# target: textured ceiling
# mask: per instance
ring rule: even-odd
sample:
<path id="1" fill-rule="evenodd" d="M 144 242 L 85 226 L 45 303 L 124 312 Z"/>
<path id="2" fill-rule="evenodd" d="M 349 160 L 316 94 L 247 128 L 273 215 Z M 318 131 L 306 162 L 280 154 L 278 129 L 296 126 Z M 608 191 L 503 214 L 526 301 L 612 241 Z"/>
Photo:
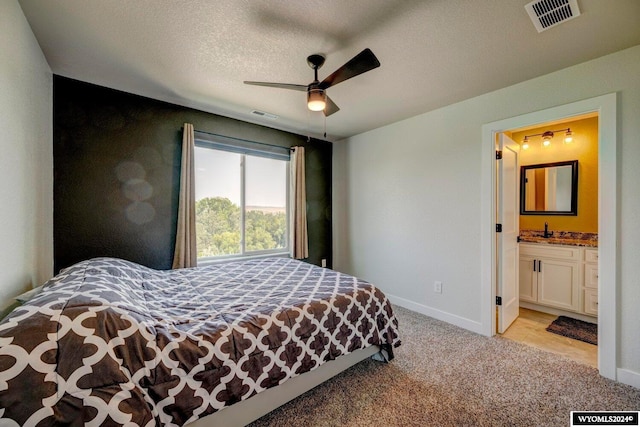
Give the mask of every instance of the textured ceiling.
<path id="1" fill-rule="evenodd" d="M 55 74 L 298 133 L 321 137 L 325 127 L 324 114 L 308 112 L 304 92 L 244 85 L 243 80 L 309 84 L 314 76 L 305 59 L 314 52 L 328 55 L 319 75 L 321 80 L 363 49 L 370 48 L 380 60 L 381 67 L 330 88 L 328 94 L 342 110 L 326 119 L 327 140 L 337 140 L 507 86 L 613 52 L 640 44 L 640 0 L 578 0 L 582 16 L 538 34 L 523 7 L 529 0 L 288 0 L 216 0 L 19 0 L 23 10 Z M 262 119 L 250 113 L 255 109 L 280 116 L 277 120 Z"/>

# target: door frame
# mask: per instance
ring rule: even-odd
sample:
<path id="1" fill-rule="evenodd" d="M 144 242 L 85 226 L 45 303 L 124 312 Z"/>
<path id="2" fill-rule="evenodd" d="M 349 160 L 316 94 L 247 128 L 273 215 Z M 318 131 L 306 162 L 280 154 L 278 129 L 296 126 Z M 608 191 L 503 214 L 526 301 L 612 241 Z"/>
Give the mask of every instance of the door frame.
<path id="1" fill-rule="evenodd" d="M 481 181 L 481 328 L 483 335 L 494 336 L 496 329 L 495 307 L 496 279 L 496 234 L 495 229 L 496 207 L 496 196 L 495 138 L 497 133 L 527 126 L 540 125 L 554 120 L 565 119 L 597 111 L 599 117 L 598 136 L 598 196 L 599 283 L 598 298 L 599 302 L 598 315 L 598 369 L 602 376 L 616 380 L 618 345 L 617 339 L 618 331 L 617 300 L 619 287 L 617 262 L 619 233 L 618 228 L 618 196 L 619 190 L 617 184 L 618 163 L 617 144 L 617 93 L 608 94 L 488 123 L 482 126 Z"/>

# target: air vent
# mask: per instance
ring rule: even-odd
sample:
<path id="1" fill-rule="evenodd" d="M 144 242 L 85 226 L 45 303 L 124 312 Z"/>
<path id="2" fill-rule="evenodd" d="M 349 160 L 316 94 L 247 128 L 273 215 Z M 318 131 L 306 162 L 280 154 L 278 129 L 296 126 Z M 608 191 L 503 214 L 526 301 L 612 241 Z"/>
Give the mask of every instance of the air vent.
<path id="1" fill-rule="evenodd" d="M 252 114 L 265 118 L 272 120 L 274 120 L 278 119 L 278 116 L 273 114 L 257 110 L 252 110 L 251 113 Z"/>
<path id="2" fill-rule="evenodd" d="M 579 16 L 580 12 L 578 7 L 577 0 L 535 0 L 524 6 L 538 32 L 541 32 L 550 28 Z"/>

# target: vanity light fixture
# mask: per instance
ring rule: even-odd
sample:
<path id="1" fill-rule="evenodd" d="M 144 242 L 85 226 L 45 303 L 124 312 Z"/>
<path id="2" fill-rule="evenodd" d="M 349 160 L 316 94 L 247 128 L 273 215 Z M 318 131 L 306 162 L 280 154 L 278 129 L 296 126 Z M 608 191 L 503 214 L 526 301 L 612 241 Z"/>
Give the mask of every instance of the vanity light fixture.
<path id="1" fill-rule="evenodd" d="M 549 147 L 554 136 L 555 132 L 565 132 L 564 144 L 567 144 L 573 141 L 572 133 L 569 127 L 565 129 L 555 130 L 549 130 L 542 133 L 535 134 L 529 135 L 524 136 L 524 139 L 522 143 L 522 149 L 529 149 L 529 138 L 536 136 L 542 136 L 542 147 Z"/>
<path id="2" fill-rule="evenodd" d="M 565 134 L 564 143 L 567 144 L 572 142 L 573 140 L 572 133 L 570 129 L 571 128 L 568 128 Z"/>

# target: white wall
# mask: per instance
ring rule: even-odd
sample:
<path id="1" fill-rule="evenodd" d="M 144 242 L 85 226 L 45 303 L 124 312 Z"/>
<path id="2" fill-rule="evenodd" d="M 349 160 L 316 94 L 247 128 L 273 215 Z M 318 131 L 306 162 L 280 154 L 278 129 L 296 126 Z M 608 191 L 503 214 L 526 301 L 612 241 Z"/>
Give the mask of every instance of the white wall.
<path id="1" fill-rule="evenodd" d="M 481 128 L 483 124 L 613 92 L 618 92 L 618 120 L 620 227 L 619 274 L 620 282 L 618 367 L 627 374 L 624 381 L 636 384 L 640 376 L 640 266 L 637 260 L 640 247 L 640 167 L 640 47 L 629 49 L 433 111 L 362 134 L 334 144 L 334 268 L 362 277 L 375 283 L 397 303 L 478 332 L 481 319 L 480 282 L 480 254 L 483 250 L 480 241 Z M 435 294 L 432 290 L 435 279 L 443 282 L 443 294 Z"/>
<path id="2" fill-rule="evenodd" d="M 53 169 L 52 146 L 53 131 L 52 124 L 52 73 L 17 1 L 13 0 L 2 0 L 0 4 L 0 226 L 0 308 L 9 305 L 12 297 L 25 290 L 43 283 L 53 273 Z"/>

